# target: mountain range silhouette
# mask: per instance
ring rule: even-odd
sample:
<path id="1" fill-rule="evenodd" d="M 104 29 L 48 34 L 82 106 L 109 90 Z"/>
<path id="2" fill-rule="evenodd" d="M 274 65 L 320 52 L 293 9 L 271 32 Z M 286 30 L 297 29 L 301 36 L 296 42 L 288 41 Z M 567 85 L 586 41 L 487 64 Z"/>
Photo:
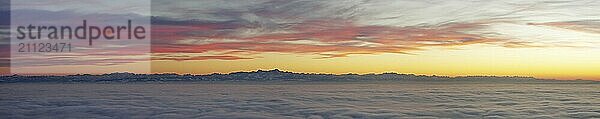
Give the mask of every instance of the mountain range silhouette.
<path id="1" fill-rule="evenodd" d="M 122 73 L 115 73 L 94 75 L 90 74 L 83 74 L 60 76 L 28 76 L 20 75 L 0 76 L 0 83 L 23 82 L 137 82 L 160 81 L 382 81 L 380 80 L 389 81 L 466 81 L 475 82 L 479 81 L 496 82 L 520 82 L 553 81 L 563 81 L 565 80 L 543 79 L 538 79 L 533 77 L 511 76 L 460 76 L 454 77 L 446 76 L 405 74 L 393 73 L 369 74 L 354 74 L 350 73 L 346 74 L 333 74 L 311 73 L 298 73 L 286 71 L 282 71 L 278 69 L 271 70 L 261 70 L 246 72 L 235 72 L 224 74 L 217 73 L 202 75 L 183 74 L 183 75 L 173 73 L 151 74 L 137 74 L 124 72 Z M 576 80 L 579 81 L 588 81 L 586 80 Z"/>

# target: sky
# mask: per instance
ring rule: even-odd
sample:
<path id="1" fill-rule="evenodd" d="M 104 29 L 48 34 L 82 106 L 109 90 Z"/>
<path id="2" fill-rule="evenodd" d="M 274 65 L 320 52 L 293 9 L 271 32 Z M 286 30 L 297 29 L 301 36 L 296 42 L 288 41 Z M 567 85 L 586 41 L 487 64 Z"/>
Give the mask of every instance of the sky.
<path id="1" fill-rule="evenodd" d="M 92 34 L 99 34 L 94 32 L 89 28 L 85 32 L 77 31 L 77 27 L 96 27 L 103 29 L 109 26 L 113 28 L 120 26 L 127 26 L 131 23 L 132 28 L 139 26 L 151 30 L 150 19 L 150 1 L 144 0 L 136 0 L 122 1 L 117 4 L 113 1 L 99 0 L 90 0 L 86 1 L 72 0 L 63 0 L 59 1 L 45 0 L 29 0 L 27 1 L 10 1 L 10 28 L 12 36 L 10 36 L 10 73 L 15 74 L 29 75 L 32 74 L 38 75 L 95 74 L 122 72 L 150 73 L 150 50 L 151 46 L 149 37 L 141 40 L 137 39 L 125 39 L 126 35 L 122 35 L 124 39 L 114 39 L 110 40 L 103 37 L 90 41 Z M 80 39 L 69 39 L 67 35 L 63 38 L 51 39 L 47 37 L 51 34 L 49 30 L 41 30 L 33 29 L 33 35 L 38 31 L 41 36 L 37 39 L 20 39 L 16 36 L 22 36 L 16 30 L 19 26 L 24 27 L 29 25 L 36 26 L 53 27 L 59 27 L 58 36 L 71 33 L 63 33 L 62 26 L 68 26 L 72 28 L 75 34 L 80 34 L 84 32 L 88 38 Z M 115 31 L 109 34 L 128 34 L 127 30 L 122 30 L 121 32 Z M 24 34 L 28 34 L 28 30 L 24 30 Z M 49 44 L 47 45 L 31 45 L 33 44 Z M 56 52 L 49 48 L 57 48 Z M 143 36 L 152 36 L 148 33 Z"/>
<path id="2" fill-rule="evenodd" d="M 566 79 L 585 79 L 600 80 L 600 20 L 600 1 L 594 0 L 409 0 L 229 0 L 180 0 L 176 1 L 162 0 L 152 0 L 151 7 L 152 25 L 151 70 L 154 74 L 167 72 L 200 74 L 219 73 L 265 69 L 278 69 L 296 72 L 327 73 L 341 74 L 346 73 L 378 73 L 389 72 L 456 76 L 471 75 L 530 76 L 541 78 Z M 53 7 L 43 9 L 53 11 L 62 11 Z M 144 16 L 149 14 L 142 12 L 132 12 Z"/>
<path id="3" fill-rule="evenodd" d="M 225 73 L 235 71 L 242 71 L 277 68 L 297 72 L 339 73 L 372 73 L 391 72 L 457 76 L 458 75 L 504 75 L 533 76 L 541 78 L 576 79 L 600 79 L 600 35 L 600 1 L 590 0 L 505 0 L 501 1 L 483 0 L 323 0 L 316 1 L 296 0 L 279 1 L 275 0 L 251 1 L 190 1 L 167 2 L 153 1 L 152 11 L 153 17 L 153 59 L 152 70 L 156 72 L 198 73 L 203 74 L 216 72 Z"/>

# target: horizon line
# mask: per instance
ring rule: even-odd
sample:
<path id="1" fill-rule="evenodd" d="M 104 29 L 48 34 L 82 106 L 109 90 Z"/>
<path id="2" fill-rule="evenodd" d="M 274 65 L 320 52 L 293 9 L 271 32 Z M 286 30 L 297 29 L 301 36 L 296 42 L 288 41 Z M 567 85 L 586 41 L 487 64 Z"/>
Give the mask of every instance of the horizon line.
<path id="1" fill-rule="evenodd" d="M 457 75 L 453 76 L 447 75 L 427 74 L 407 73 L 403 73 L 392 71 L 380 72 L 376 73 L 370 72 L 372 73 L 354 73 L 350 72 L 346 73 L 340 73 L 318 72 L 298 72 L 287 70 L 282 70 L 278 68 L 274 68 L 270 69 L 266 69 L 246 70 L 233 71 L 224 73 L 217 72 L 200 74 L 202 73 L 188 73 L 166 72 L 140 73 L 129 72 L 125 71 L 119 71 L 108 73 L 79 73 L 75 74 L 63 73 L 49 73 L 41 74 L 43 73 L 37 74 L 33 73 L 29 74 L 18 74 L 14 73 L 4 74 L 0 74 L 0 76 L 15 76 L 13 75 L 22 76 L 62 76 L 85 75 L 100 75 L 120 73 L 126 73 L 146 75 L 161 74 L 165 74 L 188 75 L 210 75 L 217 74 L 226 75 L 236 73 L 250 72 L 271 71 L 277 71 L 293 73 L 304 74 L 310 74 L 333 75 L 367 75 L 374 74 L 376 75 L 389 73 L 398 74 L 411 75 L 420 76 L 443 77 L 455 78 L 466 77 L 509 77 L 530 78 L 548 80 L 583 80 L 600 81 L 600 80 L 588 79 L 567 79 L 545 78 L 540 78 L 533 76 L 511 75 Z"/>

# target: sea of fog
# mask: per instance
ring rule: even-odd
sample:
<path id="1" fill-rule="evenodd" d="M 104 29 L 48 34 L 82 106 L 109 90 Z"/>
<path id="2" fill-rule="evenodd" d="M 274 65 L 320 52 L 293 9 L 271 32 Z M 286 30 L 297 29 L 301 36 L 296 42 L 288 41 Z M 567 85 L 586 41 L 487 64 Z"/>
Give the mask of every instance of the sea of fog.
<path id="1" fill-rule="evenodd" d="M 519 84 L 503 83 L 450 83 L 398 82 L 359 82 L 355 83 L 329 82 L 256 83 L 248 82 L 174 82 L 172 83 L 109 83 L 105 84 L 89 83 L 60 84 L 54 83 L 22 83 L 0 84 L 0 118 L 138 118 L 157 118 L 161 119 L 180 118 L 310 118 L 314 119 L 331 118 L 491 118 L 600 118 L 600 84 L 538 83 Z"/>

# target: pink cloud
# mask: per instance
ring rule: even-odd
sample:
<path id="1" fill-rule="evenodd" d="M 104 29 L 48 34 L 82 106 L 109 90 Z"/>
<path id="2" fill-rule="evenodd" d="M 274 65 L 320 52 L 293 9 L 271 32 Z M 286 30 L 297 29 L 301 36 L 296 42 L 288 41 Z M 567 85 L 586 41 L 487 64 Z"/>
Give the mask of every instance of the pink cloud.
<path id="1" fill-rule="evenodd" d="M 301 54 L 314 54 L 323 56 L 322 58 L 344 57 L 355 54 L 375 54 L 388 53 L 411 54 L 412 51 L 420 50 L 424 47 L 441 46 L 460 46 L 481 43 L 495 42 L 501 40 L 460 32 L 484 26 L 481 24 L 474 23 L 454 24 L 450 24 L 433 27 L 405 27 L 383 26 L 360 26 L 347 21 L 328 21 L 309 21 L 293 25 L 286 30 L 291 32 L 261 34 L 256 36 L 244 37 L 231 32 L 221 33 L 219 27 L 212 24 L 185 26 L 184 25 L 172 26 L 166 25 L 154 28 L 157 32 L 162 31 L 167 33 L 156 33 L 152 36 L 159 39 L 160 44 L 153 44 L 152 53 L 206 53 L 211 51 L 218 52 L 226 52 L 231 51 L 247 53 L 260 53 L 267 52 Z M 200 44 L 194 43 L 183 44 L 179 41 L 190 39 L 201 41 L 209 39 L 213 40 L 226 39 L 236 39 L 238 42 L 212 42 Z M 212 57 L 192 58 L 194 57 L 174 59 L 172 60 L 197 60 L 216 59 L 233 60 L 246 58 L 225 58 L 222 56 L 210 56 Z M 194 32 L 203 35 L 189 34 Z M 166 60 L 170 58 L 159 58 L 162 60 Z M 312 41 L 304 43 L 297 42 Z M 240 30 L 245 27 L 239 27 Z"/>

